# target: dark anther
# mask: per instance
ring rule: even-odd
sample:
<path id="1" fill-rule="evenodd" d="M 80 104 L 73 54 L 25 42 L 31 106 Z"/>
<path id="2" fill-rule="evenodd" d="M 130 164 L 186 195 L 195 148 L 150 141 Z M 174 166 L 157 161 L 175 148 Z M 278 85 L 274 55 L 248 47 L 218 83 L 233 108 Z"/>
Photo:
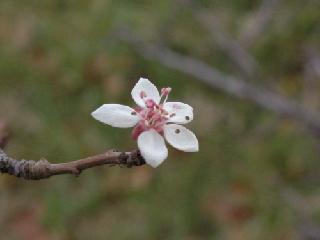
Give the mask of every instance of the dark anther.
<path id="1" fill-rule="evenodd" d="M 180 132 L 180 129 L 176 129 L 175 132 L 177 134 L 181 133 Z"/>
<path id="2" fill-rule="evenodd" d="M 135 112 L 131 112 L 131 115 L 137 115 L 137 113 Z"/>
<path id="3" fill-rule="evenodd" d="M 184 118 L 188 121 L 191 119 L 189 118 L 191 117 L 187 116 Z"/>

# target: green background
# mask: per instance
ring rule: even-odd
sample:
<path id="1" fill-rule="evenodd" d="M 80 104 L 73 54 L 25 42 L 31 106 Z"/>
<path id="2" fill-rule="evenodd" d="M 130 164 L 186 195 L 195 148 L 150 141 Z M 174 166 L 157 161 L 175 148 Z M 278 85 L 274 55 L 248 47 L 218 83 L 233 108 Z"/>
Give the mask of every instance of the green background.
<path id="1" fill-rule="evenodd" d="M 116 39 L 113 31 L 119 26 L 126 26 L 142 39 L 163 44 L 180 53 L 196 57 L 227 73 L 242 76 L 222 49 L 213 41 L 208 32 L 194 17 L 194 11 L 205 11 L 219 20 L 219 26 L 236 40 L 247 22 L 258 10 L 262 1 L 244 0 L 212 1 L 207 0 L 195 1 L 193 6 L 182 0 L 141 1 L 123 0 L 118 1 L 104 0 L 46 0 L 38 1 L 0 0 L 0 118 L 10 122 L 12 135 L 6 150 L 16 158 L 39 159 L 43 157 L 52 162 L 64 162 L 99 153 L 112 148 L 123 150 L 135 149 L 136 144 L 130 137 L 130 129 L 115 129 L 95 121 L 89 114 L 103 103 L 118 103 L 133 106 L 130 91 L 140 76 L 147 77 L 159 87 L 169 86 L 173 88 L 169 100 L 186 102 L 195 108 L 195 119 L 187 127 L 196 133 L 200 143 L 200 152 L 193 154 L 183 153 L 170 148 L 169 158 L 156 170 L 146 166 L 129 169 L 105 166 L 83 172 L 79 178 L 67 175 L 36 182 L 25 181 L 4 175 L 0 176 L 0 221 L 1 239 L 71 239 L 182 239 L 186 240 L 215 239 L 247 240 L 254 239 L 320 239 L 320 210 L 319 141 L 302 126 L 291 120 L 282 118 L 250 102 L 240 101 L 232 96 L 203 84 L 197 79 L 170 69 L 154 61 L 145 60 L 127 44 Z M 312 74 L 313 88 L 306 88 L 306 72 L 310 48 L 312 54 L 320 53 L 320 1 L 283 0 L 279 3 L 267 27 L 248 50 L 259 63 L 259 76 L 247 81 L 272 88 L 284 95 L 301 102 L 308 108 L 319 108 L 319 75 Z M 318 233 L 318 238 L 307 238 Z"/>

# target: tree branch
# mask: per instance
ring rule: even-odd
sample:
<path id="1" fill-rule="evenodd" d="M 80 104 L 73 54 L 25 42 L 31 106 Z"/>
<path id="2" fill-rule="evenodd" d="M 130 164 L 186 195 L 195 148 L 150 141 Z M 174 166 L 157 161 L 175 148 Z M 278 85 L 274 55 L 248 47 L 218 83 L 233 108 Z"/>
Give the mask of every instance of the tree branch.
<path id="1" fill-rule="evenodd" d="M 319 83 L 320 77 L 320 58 L 315 47 L 311 46 L 307 46 L 305 50 L 305 57 L 303 85 L 303 99 L 304 105 L 308 107 L 310 109 L 318 109 L 320 105 L 319 104 L 319 99 L 320 81 Z"/>
<path id="2" fill-rule="evenodd" d="M 203 62 L 197 59 L 177 53 L 166 47 L 154 44 L 144 42 L 135 35 L 129 32 L 124 28 L 115 35 L 121 40 L 129 44 L 140 54 L 145 58 L 153 61 L 157 61 L 165 66 L 196 78 L 209 86 L 213 88 L 219 89 L 240 99 L 246 99 L 251 101 L 282 116 L 289 117 L 298 121 L 312 130 L 316 136 L 320 136 L 320 114 L 316 112 L 306 109 L 301 105 L 290 99 L 268 89 L 257 86 L 234 76 L 225 74 Z"/>
<path id="3" fill-rule="evenodd" d="M 281 2 L 281 0 L 263 0 L 258 8 L 244 26 L 244 27 L 243 31 L 242 31 L 239 39 L 243 46 L 247 47 L 245 48 L 250 48 L 265 31 L 273 17 Z"/>
<path id="4" fill-rule="evenodd" d="M 212 14 L 207 13 L 204 11 L 198 11 L 194 10 L 194 15 L 197 20 L 201 23 L 203 27 L 209 31 L 211 37 L 220 48 L 224 50 L 229 57 L 243 73 L 250 77 L 254 76 L 258 68 L 258 64 L 248 51 L 244 48 L 242 46 L 237 40 L 233 39 L 231 35 L 221 29 L 219 22 Z"/>
<path id="5" fill-rule="evenodd" d="M 17 160 L 10 157 L 0 148 L 0 173 L 6 173 L 12 175 L 16 177 L 23 178 L 27 180 L 36 180 L 45 179 L 55 175 L 68 174 L 73 174 L 77 177 L 83 170 L 87 170 L 86 169 L 103 165 L 118 165 L 125 166 L 129 168 L 135 166 L 140 166 L 145 164 L 145 162 L 139 151 L 135 150 L 131 152 L 121 152 L 113 150 L 108 151 L 102 154 L 91 156 L 86 158 L 65 163 L 52 164 L 47 161 L 43 159 L 39 161 L 27 160 Z"/>

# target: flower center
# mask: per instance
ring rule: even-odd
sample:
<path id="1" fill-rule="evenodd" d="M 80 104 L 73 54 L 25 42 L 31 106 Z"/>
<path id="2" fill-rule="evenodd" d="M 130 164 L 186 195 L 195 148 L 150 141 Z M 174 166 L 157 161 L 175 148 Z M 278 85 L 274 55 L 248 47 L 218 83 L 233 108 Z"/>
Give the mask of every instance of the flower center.
<path id="1" fill-rule="evenodd" d="M 158 104 L 151 99 L 146 98 L 149 96 L 144 92 L 140 92 L 140 96 L 143 100 L 145 102 L 146 108 L 138 108 L 131 114 L 137 114 L 140 118 L 139 122 L 133 130 L 132 135 L 134 139 L 137 139 L 139 135 L 143 132 L 148 130 L 153 129 L 159 133 L 159 134 L 163 135 L 163 128 L 169 118 L 169 113 L 164 109 L 164 105 L 168 98 L 171 88 L 163 88 L 161 91 L 160 103 Z"/>

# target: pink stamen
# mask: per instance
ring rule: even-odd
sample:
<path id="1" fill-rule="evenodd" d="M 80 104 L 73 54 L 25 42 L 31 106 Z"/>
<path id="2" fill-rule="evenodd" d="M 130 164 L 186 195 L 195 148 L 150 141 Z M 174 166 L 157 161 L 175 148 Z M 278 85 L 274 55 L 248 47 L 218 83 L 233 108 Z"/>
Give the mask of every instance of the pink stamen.
<path id="1" fill-rule="evenodd" d="M 167 88 L 162 88 L 161 91 L 161 100 L 164 96 L 164 99 L 162 103 L 164 103 L 162 104 L 166 103 L 167 100 L 170 92 L 171 92 L 172 89 L 169 87 L 165 87 Z"/>
<path id="2" fill-rule="evenodd" d="M 161 91 L 161 96 L 168 96 L 172 89 L 169 87 L 165 87 L 167 88 L 162 88 Z"/>
<path id="3" fill-rule="evenodd" d="M 171 91 L 171 87 L 162 88 L 161 93 L 161 99 L 158 105 L 154 100 L 150 99 L 146 99 L 147 95 L 143 90 L 140 94 L 141 99 L 145 102 L 145 108 L 141 108 L 139 107 L 135 109 L 136 114 L 139 116 L 140 120 L 138 124 L 133 128 L 132 135 L 133 139 L 137 140 L 139 136 L 142 132 L 147 131 L 153 129 L 163 136 L 164 132 L 164 127 L 167 122 L 169 118 L 169 114 L 164 108 L 164 104 L 167 100 L 168 96 Z"/>
<path id="4" fill-rule="evenodd" d="M 151 99 L 149 99 L 145 101 L 145 103 L 148 109 L 149 108 L 154 108 L 157 104 Z"/>

